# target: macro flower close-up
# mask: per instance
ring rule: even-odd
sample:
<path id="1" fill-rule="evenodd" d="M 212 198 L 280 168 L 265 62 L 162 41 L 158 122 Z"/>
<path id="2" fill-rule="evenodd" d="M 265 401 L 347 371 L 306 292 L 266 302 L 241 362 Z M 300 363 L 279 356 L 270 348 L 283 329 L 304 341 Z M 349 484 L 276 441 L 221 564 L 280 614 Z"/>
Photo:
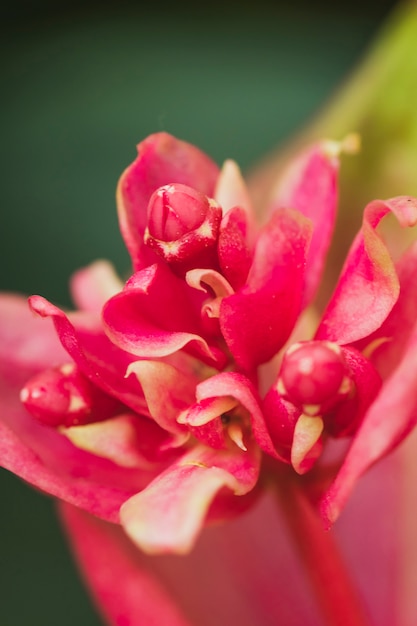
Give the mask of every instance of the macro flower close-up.
<path id="1" fill-rule="evenodd" d="M 327 526 L 336 519 L 358 477 L 374 462 L 396 446 L 414 426 L 416 399 L 411 372 L 415 365 L 415 321 L 409 310 L 415 297 L 416 247 L 409 249 L 395 265 L 376 227 L 390 213 L 403 228 L 417 224 L 417 200 L 409 196 L 373 201 L 365 208 L 362 228 L 351 246 L 337 286 L 318 324 L 310 307 L 318 286 L 336 215 L 338 170 L 341 152 L 356 148 L 357 137 L 348 136 L 340 143 L 324 141 L 306 149 L 284 172 L 262 226 L 257 225 L 248 190 L 236 164 L 228 160 L 221 170 L 198 149 L 163 132 L 149 137 L 138 146 L 138 158 L 123 172 L 116 194 L 121 228 L 135 271 L 123 285 L 107 262 L 100 261 L 72 276 L 72 292 L 78 311 L 67 313 L 39 295 L 26 300 L 16 296 L 2 296 L 3 357 L 7 386 L 1 429 L 2 465 L 66 503 L 62 510 L 71 533 L 81 509 L 108 522 L 120 523 L 133 547 L 149 554 L 189 553 L 204 525 L 235 518 L 255 506 L 263 491 L 280 491 L 287 481 L 312 510 L 317 506 Z M 352 613 L 343 623 L 361 623 L 362 610 L 346 599 Z M 386 417 L 395 402 L 396 421 Z M 118 607 L 103 605 L 113 618 Z M 335 441 L 346 444 L 334 450 Z"/>
<path id="2" fill-rule="evenodd" d="M 137 154 L 121 174 L 116 189 L 117 218 L 131 268 L 121 275 L 109 260 L 99 259 L 73 272 L 69 282 L 72 306 L 61 305 L 46 292 L 26 296 L 9 290 L 0 293 L 0 466 L 54 501 L 71 552 L 99 615 L 107 626 L 220 626 L 237 623 L 243 626 L 412 626 L 416 619 L 417 544 L 413 539 L 417 394 L 415 382 L 417 367 L 417 241 L 417 197 L 406 173 L 396 178 L 383 159 L 366 113 L 343 114 L 362 80 L 359 72 L 340 96 L 326 114 L 277 155 L 270 156 L 246 177 L 232 158 L 220 164 L 194 143 L 163 130 L 138 139 Z M 412 163 L 398 140 L 396 162 Z M 372 169 L 390 172 L 372 178 Z"/>

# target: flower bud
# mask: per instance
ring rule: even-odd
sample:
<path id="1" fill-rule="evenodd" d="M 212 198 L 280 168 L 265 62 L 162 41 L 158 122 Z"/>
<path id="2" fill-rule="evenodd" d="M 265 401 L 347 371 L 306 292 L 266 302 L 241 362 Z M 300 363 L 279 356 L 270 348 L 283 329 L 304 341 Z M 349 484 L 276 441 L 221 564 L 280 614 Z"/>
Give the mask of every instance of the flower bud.
<path id="1" fill-rule="evenodd" d="M 144 243 L 153 249 L 161 256 L 178 272 L 182 274 L 191 269 L 200 268 L 217 268 L 217 241 L 222 211 L 215 201 L 201 193 L 185 185 L 175 183 L 161 187 L 152 194 L 148 207 L 148 223 L 144 236 Z"/>
<path id="2" fill-rule="evenodd" d="M 311 416 L 320 415 L 331 409 L 350 392 L 352 385 L 342 351 L 338 345 L 327 341 L 312 341 L 293 345 L 284 356 L 278 381 L 278 391 L 286 399 L 299 408 L 306 414 Z"/>
<path id="3" fill-rule="evenodd" d="M 23 404 L 33 417 L 45 425 L 53 427 L 62 426 L 66 427 L 81 425 L 106 419 L 116 414 L 120 406 L 120 402 L 110 397 L 90 382 L 77 368 L 74 364 L 69 363 L 58 367 L 45 370 L 36 375 L 29 380 L 21 391 L 20 398 Z"/>

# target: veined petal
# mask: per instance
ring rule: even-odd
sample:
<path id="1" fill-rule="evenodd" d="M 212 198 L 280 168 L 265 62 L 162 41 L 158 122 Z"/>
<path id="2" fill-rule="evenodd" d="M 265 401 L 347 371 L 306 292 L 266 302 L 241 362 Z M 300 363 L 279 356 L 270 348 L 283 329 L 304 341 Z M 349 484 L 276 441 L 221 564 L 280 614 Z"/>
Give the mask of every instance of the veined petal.
<path id="1" fill-rule="evenodd" d="M 289 337 L 301 309 L 305 267 L 305 261 L 311 233 L 311 222 L 297 212 L 283 209 L 276 211 L 261 232 L 258 239 L 253 262 L 245 286 L 235 294 L 223 299 L 220 310 L 220 325 L 224 338 L 238 365 L 247 371 L 251 371 L 274 356 Z"/>
<path id="2" fill-rule="evenodd" d="M 117 200 L 120 228 L 134 265 L 136 269 L 154 260 L 156 255 L 143 244 L 143 236 L 147 223 L 147 206 L 152 193 L 161 186 L 172 183 L 180 183 L 192 187 L 206 195 L 212 197 L 219 170 L 216 164 L 207 156 L 197 148 L 166 133 L 162 132 L 151 135 L 138 145 L 138 157 L 124 172 L 120 178 L 117 190 Z"/>
<path id="3" fill-rule="evenodd" d="M 111 340 L 123 350 L 144 358 L 153 358 L 167 356 L 186 347 L 189 352 L 197 355 L 211 365 L 225 364 L 225 356 L 216 346 L 209 346 L 203 337 L 199 312 L 202 302 L 202 298 L 199 293 L 173 274 L 166 266 L 156 264 L 136 273 L 128 282 L 124 290 L 109 300 L 103 308 L 103 318 L 105 329 Z"/>
<path id="4" fill-rule="evenodd" d="M 118 526 L 107 524 L 67 504 L 61 504 L 59 510 L 66 530 L 79 563 L 99 609 L 108 622 L 115 625 L 178 626 L 191 626 L 167 592 L 143 562 L 143 557 L 132 545 Z"/>
<path id="5" fill-rule="evenodd" d="M 106 301 L 111 297 L 123 289 L 123 284 L 117 275 L 113 267 L 108 261 L 102 260 L 98 260 L 87 267 L 77 271 L 71 276 L 71 292 L 72 298 L 76 307 L 82 310 L 95 312 L 99 312 Z"/>
<path id="6" fill-rule="evenodd" d="M 134 496 L 123 505 L 120 512 L 121 523 L 134 543 L 147 553 L 173 553 L 184 554 L 190 551 L 194 544 L 214 497 L 225 487 L 231 490 L 237 495 L 247 494 L 255 485 L 259 472 L 260 454 L 256 445 L 245 453 L 238 449 L 231 451 L 216 451 L 204 446 L 196 446 L 169 469 L 158 477 L 144 490 Z"/>
<path id="7" fill-rule="evenodd" d="M 417 222 L 417 200 L 408 196 L 400 196 L 386 201 L 376 200 L 367 205 L 365 209 L 362 229 L 352 245 L 336 288 L 324 314 L 316 335 L 316 339 L 326 339 L 343 344 L 354 342 L 372 333 L 384 322 L 398 299 L 399 291 L 399 283 L 395 268 L 387 247 L 376 232 L 376 228 L 383 217 L 391 211 L 402 226 L 414 226 Z"/>
<path id="8" fill-rule="evenodd" d="M 298 210 L 313 222 L 313 233 L 307 259 L 307 265 L 305 283 L 304 305 L 308 304 L 314 296 L 319 283 L 334 227 L 338 197 L 337 185 L 340 161 L 339 154 L 343 149 L 343 142 L 324 141 L 310 147 L 295 159 L 284 172 L 273 195 L 272 209 L 287 207 Z"/>
<path id="9" fill-rule="evenodd" d="M 95 315 L 89 312 L 72 313 L 70 318 L 60 309 L 40 296 L 32 296 L 29 300 L 30 307 L 43 318 L 52 318 L 61 343 L 86 377 L 106 392 L 120 400 L 136 412 L 146 414 L 147 410 L 143 395 L 140 389 L 133 379 L 126 379 L 124 375 L 128 366 L 134 359 L 133 355 L 128 354 L 110 342 L 102 330 L 100 319 Z"/>
<path id="10" fill-rule="evenodd" d="M 384 384 L 380 392 L 366 414 L 361 425 L 356 434 L 342 466 L 333 483 L 322 499 L 321 512 L 326 525 L 331 525 L 338 517 L 357 481 L 362 474 L 374 463 L 397 446 L 408 434 L 417 422 L 417 390 L 416 386 L 417 356 L 417 325 L 415 325 L 400 363 L 395 371 Z"/>

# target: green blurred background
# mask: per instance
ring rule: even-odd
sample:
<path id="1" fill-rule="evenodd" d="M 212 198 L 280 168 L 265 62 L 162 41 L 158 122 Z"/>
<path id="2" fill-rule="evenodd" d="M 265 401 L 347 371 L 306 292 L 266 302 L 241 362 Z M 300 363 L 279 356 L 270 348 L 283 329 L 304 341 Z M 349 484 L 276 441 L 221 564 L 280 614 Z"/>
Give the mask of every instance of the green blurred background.
<path id="1" fill-rule="evenodd" d="M 246 168 L 298 129 L 326 99 L 361 56 L 394 2 L 351 1 L 335 8 L 335 3 L 319 1 L 232 3 L 211 2 L 209 8 L 183 3 L 174 6 L 158 2 L 154 12 L 138 3 L 56 3 L 19 1 L 2 10 L 3 97 L 0 103 L 2 195 L 0 242 L 0 289 L 40 294 L 68 306 L 67 280 L 72 271 L 102 256 L 113 261 L 120 272 L 126 273 L 130 264 L 118 232 L 114 199 L 115 186 L 120 172 L 135 157 L 135 144 L 148 134 L 163 129 L 200 146 L 219 162 L 230 156 Z M 0 562 L 0 626 L 92 626 L 101 624 L 80 583 L 53 514 L 53 502 L 29 489 L 6 472 L 1 471 Z"/>

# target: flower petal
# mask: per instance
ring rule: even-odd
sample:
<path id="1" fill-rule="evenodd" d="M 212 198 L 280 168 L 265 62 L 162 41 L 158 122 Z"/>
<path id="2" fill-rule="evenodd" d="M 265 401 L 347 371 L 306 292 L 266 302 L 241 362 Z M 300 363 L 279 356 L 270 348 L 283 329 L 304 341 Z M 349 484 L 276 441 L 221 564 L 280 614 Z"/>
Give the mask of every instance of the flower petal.
<path id="1" fill-rule="evenodd" d="M 381 391 L 365 415 L 363 422 L 355 436 L 341 468 L 330 488 L 323 497 L 321 505 L 321 512 L 326 524 L 331 525 L 338 517 L 358 479 L 370 466 L 393 449 L 406 437 L 417 422 L 417 393 L 415 381 L 415 373 L 417 369 L 417 325 L 415 325 L 402 359 L 396 370 L 384 384 Z"/>
<path id="2" fill-rule="evenodd" d="M 311 147 L 292 161 L 280 179 L 279 184 L 273 195 L 272 209 L 285 207 L 298 210 L 313 222 L 313 233 L 307 259 L 306 282 L 304 300 L 304 304 L 308 304 L 313 298 L 318 287 L 334 227 L 338 195 L 337 187 L 339 167 L 339 153 L 343 148 L 343 144 L 335 142 L 323 141 Z"/>
<path id="3" fill-rule="evenodd" d="M 143 236 L 147 222 L 147 206 L 152 193 L 161 186 L 172 183 L 180 183 L 192 187 L 206 195 L 213 196 L 214 188 L 219 172 L 217 165 L 207 156 L 197 148 L 166 133 L 162 132 L 151 135 L 138 145 L 138 157 L 124 172 L 119 181 L 117 192 L 117 200 L 120 228 L 131 257 L 135 270 L 155 260 L 155 254 L 143 245 Z"/>
<path id="4" fill-rule="evenodd" d="M 61 342 L 64 347 L 86 377 L 106 392 L 120 400 L 136 412 L 146 414 L 147 408 L 142 392 L 134 379 L 126 379 L 124 375 L 130 363 L 134 360 L 134 356 L 123 351 L 109 341 L 102 329 L 100 318 L 89 312 L 72 313 L 70 318 L 60 309 L 40 296 L 33 296 L 28 300 L 32 310 L 42 317 L 51 317 Z"/>
<path id="5" fill-rule="evenodd" d="M 202 302 L 202 296 L 162 265 L 156 264 L 136 273 L 126 285 L 125 289 L 107 302 L 103 310 L 103 318 L 106 331 L 112 341 L 122 349 L 144 358 L 154 358 L 169 355 L 185 347 L 211 365 L 225 364 L 225 357 L 219 349 L 208 344 L 202 336 L 203 332 L 199 313 Z"/>
<path id="6" fill-rule="evenodd" d="M 239 207 L 234 207 L 223 217 L 220 227 L 218 242 L 218 257 L 221 270 L 234 289 L 239 289 L 245 284 L 252 260 L 253 252 L 253 243 L 250 238 L 250 228 L 245 211 Z"/>
<path id="7" fill-rule="evenodd" d="M 205 380 L 198 385 L 196 391 L 197 400 L 201 402 L 209 398 L 218 398 L 223 397 L 227 399 L 235 398 L 248 413 L 250 418 L 252 432 L 255 439 L 260 448 L 273 457 L 280 460 L 285 460 L 277 452 L 273 444 L 260 407 L 260 399 L 255 389 L 251 383 L 244 375 L 234 372 L 223 372 Z"/>
<path id="8" fill-rule="evenodd" d="M 119 292 L 124 287 L 113 267 L 108 261 L 102 260 L 98 260 L 87 267 L 80 270 L 71 276 L 71 292 L 74 303 L 76 307 L 82 310 L 95 312 L 99 312 L 107 299 Z"/>
<path id="9" fill-rule="evenodd" d="M 290 210 L 277 210 L 259 235 L 252 266 L 245 286 L 235 294 L 223 299 L 220 310 L 220 322 L 222 333 L 238 365 L 248 371 L 271 359 L 283 345 L 289 336 L 300 312 L 301 306 L 306 254 L 311 232 L 311 223 L 297 212 Z"/>
<path id="10" fill-rule="evenodd" d="M 144 490 L 134 496 L 123 505 L 120 512 L 121 523 L 134 543 L 149 554 L 170 553 L 184 554 L 190 551 L 194 544 L 205 519 L 210 506 L 217 493 L 225 487 L 231 490 L 237 495 L 245 495 L 255 486 L 259 471 L 260 456 L 258 447 L 254 446 L 245 453 L 237 448 L 232 451 L 220 451 L 200 446 L 196 446 L 165 472 L 161 474 Z"/>
<path id="11" fill-rule="evenodd" d="M 0 294 L 0 361 L 5 364 L 5 372 L 9 380 L 17 378 L 21 385 L 34 373 L 52 366 L 58 365 L 68 360 L 67 353 L 61 345 L 50 322 L 43 323 L 35 316 L 31 312 L 28 305 L 27 298 L 14 294 Z"/>
<path id="12" fill-rule="evenodd" d="M 384 323 L 372 334 L 356 344 L 355 347 L 364 352 L 384 379 L 388 377 L 396 367 L 401 358 L 413 328 L 416 316 L 417 270 L 417 242 L 401 257 L 396 266 L 400 287 L 400 293 L 397 301 Z"/>
<path id="13" fill-rule="evenodd" d="M 187 374 L 180 371 L 168 363 L 143 360 L 145 361 L 136 361 L 130 365 L 126 373 L 127 376 L 134 374 L 141 385 L 151 417 L 166 431 L 179 434 L 184 433 L 184 429 L 178 422 L 178 417 L 183 410 L 195 401 L 195 387 L 198 381 L 191 371 Z"/>
<path id="14" fill-rule="evenodd" d="M 29 377 L 43 369 L 69 359 L 60 343 L 50 320 L 41 321 L 31 313 L 24 298 L 10 295 L 0 297 L 0 464 L 33 485 L 46 492 L 74 503 L 106 518 L 116 519 L 120 505 L 125 499 L 147 484 L 154 474 L 118 467 L 107 459 L 102 459 L 77 448 L 65 437 L 54 429 L 39 424 L 26 410 L 20 401 L 19 393 Z"/>
<path id="15" fill-rule="evenodd" d="M 104 421 L 78 426 L 72 426 L 61 431 L 77 448 L 88 451 L 99 457 L 109 459 L 120 467 L 147 469 L 155 468 L 155 463 L 164 459 L 164 453 L 171 443 L 169 435 L 151 420 L 132 413 L 125 413 Z"/>
<path id="16" fill-rule="evenodd" d="M 143 562 L 143 558 L 127 539 L 119 527 L 102 522 L 72 506 L 61 504 L 59 511 L 79 564 L 87 581 L 98 607 L 108 623 L 119 626 L 125 625 L 168 626 L 191 626 L 167 592 Z"/>
<path id="17" fill-rule="evenodd" d="M 384 216 L 391 212 L 395 215 L 401 226 L 411 226 L 417 224 L 417 200 L 408 196 L 400 196 L 386 201 L 376 200 L 367 205 L 365 209 L 362 228 L 352 245 L 336 288 L 324 314 L 316 335 L 316 339 L 326 339 L 344 344 L 359 340 L 376 330 L 387 317 L 397 300 L 399 293 L 399 285 L 393 262 L 386 246 L 376 231 L 376 227 Z"/>
<path id="18" fill-rule="evenodd" d="M 78 465 L 73 461 L 73 467 L 69 466 L 66 458 L 62 454 L 63 446 L 55 447 L 55 460 L 49 466 L 32 450 L 4 424 L 0 422 L 0 462 L 3 467 L 44 492 L 71 503 L 99 517 L 114 522 L 118 521 L 120 507 L 140 486 L 140 482 L 144 487 L 147 481 L 142 481 L 136 476 L 136 486 L 128 485 L 124 474 L 124 487 L 116 487 L 111 485 L 111 473 L 115 474 L 115 466 L 107 461 L 107 476 L 101 472 L 102 485 L 89 477 L 91 469 L 87 464 L 83 464 L 88 458 L 87 452 L 78 456 L 79 461 Z M 96 479 L 100 474 L 100 463 L 96 463 Z M 73 446 L 67 441 L 68 448 Z M 72 476 L 68 470 L 74 472 Z M 78 477 L 75 473 L 78 470 Z"/>

